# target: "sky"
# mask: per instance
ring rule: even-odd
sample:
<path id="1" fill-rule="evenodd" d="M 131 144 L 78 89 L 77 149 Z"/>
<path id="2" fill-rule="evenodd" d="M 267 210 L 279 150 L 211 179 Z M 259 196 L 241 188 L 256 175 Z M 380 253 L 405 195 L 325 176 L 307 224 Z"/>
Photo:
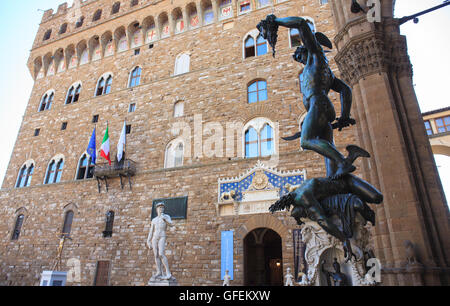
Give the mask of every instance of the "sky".
<path id="1" fill-rule="evenodd" d="M 42 17 L 43 11 L 52 8 L 56 12 L 58 5 L 65 1 L 59 0 L 20 0 L 8 1 L 2 0 L 0 4 L 0 35 L 3 39 L 0 49 L 0 130 L 4 132 L 0 134 L 0 183 L 2 183 L 12 152 L 33 85 L 33 81 L 26 65 L 30 51 Z M 414 71 L 414 84 L 420 107 L 422 112 L 433 110 L 450 106 L 450 100 L 446 91 L 449 85 L 450 59 L 448 55 L 450 50 L 450 36 L 447 31 L 450 27 L 450 6 L 444 8 L 421 17 L 419 23 L 415 24 L 411 21 L 401 26 L 401 33 L 407 37 L 408 49 Z M 442 3 L 442 0 L 397 0 L 395 15 L 399 17 L 410 15 Z M 435 158 L 448 201 L 450 200 L 450 157 L 437 155 Z M 67 1 L 70 8 L 72 1 Z"/>

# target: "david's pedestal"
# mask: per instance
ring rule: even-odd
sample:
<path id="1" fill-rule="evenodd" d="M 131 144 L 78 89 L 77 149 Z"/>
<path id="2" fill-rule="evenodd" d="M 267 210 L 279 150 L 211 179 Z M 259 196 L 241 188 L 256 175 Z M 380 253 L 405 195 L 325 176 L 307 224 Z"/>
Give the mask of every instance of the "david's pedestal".
<path id="1" fill-rule="evenodd" d="M 160 287 L 164 287 L 179 286 L 179 285 L 176 279 L 172 277 L 172 278 L 168 280 L 164 280 L 159 278 L 153 278 L 153 277 L 149 280 L 148 285 L 149 286 Z"/>

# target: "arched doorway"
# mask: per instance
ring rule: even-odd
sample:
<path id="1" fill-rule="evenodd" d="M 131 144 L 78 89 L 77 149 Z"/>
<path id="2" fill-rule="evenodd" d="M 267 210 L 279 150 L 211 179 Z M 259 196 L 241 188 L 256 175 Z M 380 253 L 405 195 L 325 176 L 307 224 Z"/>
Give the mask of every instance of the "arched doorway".
<path id="1" fill-rule="evenodd" d="M 244 286 L 283 286 L 283 273 L 282 250 L 282 238 L 274 231 L 267 228 L 258 228 L 248 233 L 244 240 Z"/>

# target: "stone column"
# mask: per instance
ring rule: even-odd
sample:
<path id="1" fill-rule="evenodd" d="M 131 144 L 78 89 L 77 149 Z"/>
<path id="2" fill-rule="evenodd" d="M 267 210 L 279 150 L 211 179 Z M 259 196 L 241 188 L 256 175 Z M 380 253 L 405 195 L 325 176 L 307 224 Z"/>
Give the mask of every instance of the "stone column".
<path id="1" fill-rule="evenodd" d="M 184 27 L 183 31 L 185 31 L 189 30 L 190 26 L 189 18 L 187 12 L 186 7 L 183 7 L 182 9 L 182 13 L 184 25 Z"/>
<path id="2" fill-rule="evenodd" d="M 387 272 L 393 270 L 405 272 L 383 274 L 383 284 L 388 285 L 404 285 L 408 283 L 418 283 L 417 279 L 411 280 L 411 275 L 404 265 L 405 253 L 402 245 L 405 240 L 411 240 L 417 245 L 422 262 L 429 273 L 425 273 L 424 285 L 448 284 L 449 280 L 450 237 L 447 206 L 415 93 L 412 82 L 412 69 L 407 52 L 406 38 L 400 35 L 398 21 L 393 18 L 393 0 L 381 0 L 381 13 L 382 19 L 380 23 L 370 23 L 364 13 L 354 14 L 350 11 L 351 0 L 331 0 L 331 6 L 333 10 L 337 34 L 335 40 L 338 52 L 335 58 L 343 79 L 353 88 L 353 105 L 352 114 L 357 120 L 357 135 L 360 145 L 372 154 L 373 158 L 363 161 L 361 170 L 365 179 L 381 190 L 385 197 L 383 204 L 376 207 L 377 222 L 374 234 L 376 256 L 380 259 Z"/>
<path id="3" fill-rule="evenodd" d="M 199 1 L 194 4 L 196 4 L 197 14 L 197 15 L 199 19 L 199 27 L 203 26 L 203 8 L 200 1 Z"/>
<path id="4" fill-rule="evenodd" d="M 214 22 L 215 24 L 218 20 L 219 13 L 219 9 L 218 0 L 212 0 L 211 3 L 212 3 L 212 7 L 214 14 Z"/>
<path id="5" fill-rule="evenodd" d="M 168 14 L 169 30 L 170 36 L 173 36 L 175 33 L 175 21 L 171 13 L 169 14 Z"/>

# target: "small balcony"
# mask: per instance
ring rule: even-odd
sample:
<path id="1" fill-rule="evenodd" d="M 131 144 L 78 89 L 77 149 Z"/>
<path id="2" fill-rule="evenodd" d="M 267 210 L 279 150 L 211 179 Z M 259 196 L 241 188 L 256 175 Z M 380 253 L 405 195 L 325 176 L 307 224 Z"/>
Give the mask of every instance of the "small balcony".
<path id="1" fill-rule="evenodd" d="M 118 177 L 120 178 L 121 188 L 124 189 L 123 178 L 128 178 L 130 189 L 132 188 L 131 182 L 130 178 L 136 174 L 136 163 L 130 159 L 126 159 L 119 163 L 119 162 L 115 161 L 110 166 L 109 163 L 97 164 L 94 170 L 94 176 L 97 180 L 98 183 L 99 193 L 101 192 L 101 186 L 100 181 L 104 181 L 107 191 L 109 190 L 108 179 L 113 179 Z"/>

